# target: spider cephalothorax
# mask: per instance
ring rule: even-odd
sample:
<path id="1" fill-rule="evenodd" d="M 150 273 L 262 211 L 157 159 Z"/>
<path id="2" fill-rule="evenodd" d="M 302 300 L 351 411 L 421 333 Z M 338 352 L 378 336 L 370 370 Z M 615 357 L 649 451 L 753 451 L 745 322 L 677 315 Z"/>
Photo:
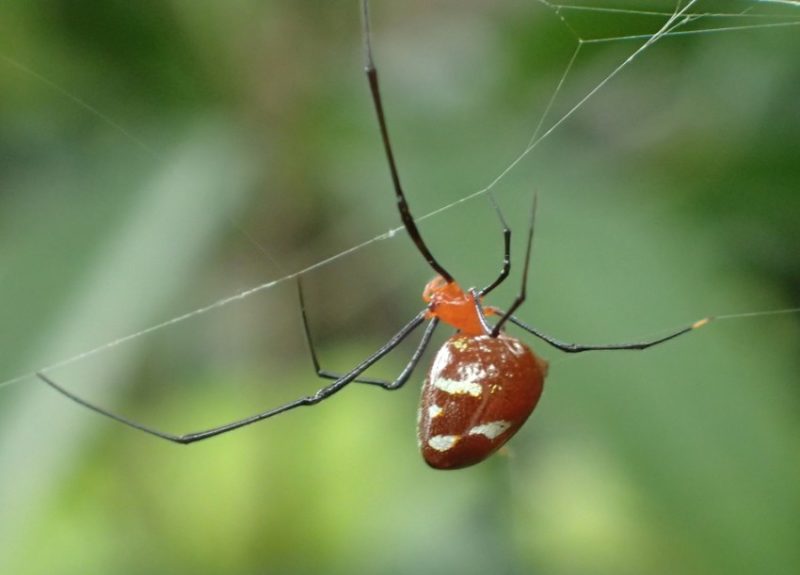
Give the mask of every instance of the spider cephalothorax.
<path id="1" fill-rule="evenodd" d="M 469 291 L 465 292 L 456 281 L 446 281 L 441 275 L 438 275 L 425 286 L 422 297 L 427 306 L 426 318 L 431 319 L 435 317 L 465 334 L 473 335 L 482 334 L 485 330 L 476 305 L 476 294 Z M 484 317 L 495 314 L 493 308 L 482 307 Z"/>

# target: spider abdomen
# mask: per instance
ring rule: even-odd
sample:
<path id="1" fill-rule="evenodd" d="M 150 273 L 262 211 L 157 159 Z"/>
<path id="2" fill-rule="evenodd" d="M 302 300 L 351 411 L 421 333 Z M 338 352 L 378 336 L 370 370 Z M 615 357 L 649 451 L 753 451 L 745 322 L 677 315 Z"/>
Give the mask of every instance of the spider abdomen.
<path id="1" fill-rule="evenodd" d="M 437 353 L 423 387 L 420 408 L 418 434 L 422 455 L 428 465 L 440 469 L 454 469 L 473 465 L 483 460 L 507 442 L 526 421 L 539 400 L 547 370 L 547 363 L 535 355 L 528 346 L 515 338 L 502 334 L 495 337 L 488 335 L 466 335 L 459 333 L 447 340 Z"/>

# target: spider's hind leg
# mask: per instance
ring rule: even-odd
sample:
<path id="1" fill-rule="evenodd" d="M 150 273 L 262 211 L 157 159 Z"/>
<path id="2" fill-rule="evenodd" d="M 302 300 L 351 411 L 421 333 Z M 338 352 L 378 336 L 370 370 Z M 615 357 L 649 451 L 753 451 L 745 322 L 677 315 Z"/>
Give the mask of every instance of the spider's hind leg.
<path id="1" fill-rule="evenodd" d="M 44 383 L 73 402 L 98 414 L 155 437 L 178 444 L 189 444 L 226 433 L 284 413 L 299 407 L 315 405 L 331 397 L 357 379 L 359 375 L 394 349 L 415 329 L 425 321 L 425 310 L 419 313 L 385 344 L 336 381 L 311 394 L 245 418 L 215 427 L 184 434 L 173 434 L 150 427 L 100 407 L 74 394 L 40 372 L 35 375 Z M 385 389 L 397 389 L 405 383 L 416 365 L 424 350 L 436 325 L 436 321 L 431 321 L 416 352 L 397 380 L 388 385 Z"/>
<path id="2" fill-rule="evenodd" d="M 388 390 L 398 389 L 407 381 L 428 345 L 439 319 L 433 318 L 426 329 L 418 346 L 407 365 L 394 381 L 380 379 L 360 377 L 352 380 L 357 383 L 375 385 Z M 298 294 L 304 331 L 313 365 L 317 376 L 323 379 L 338 380 L 344 375 L 329 371 L 322 368 L 317 355 L 311 334 L 300 277 L 298 275 L 297 282 Z"/>

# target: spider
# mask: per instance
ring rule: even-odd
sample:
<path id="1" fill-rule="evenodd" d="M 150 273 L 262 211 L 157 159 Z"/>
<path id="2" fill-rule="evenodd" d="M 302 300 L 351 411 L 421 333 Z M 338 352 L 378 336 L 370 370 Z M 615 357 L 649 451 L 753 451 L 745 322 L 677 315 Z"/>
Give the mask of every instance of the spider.
<path id="1" fill-rule="evenodd" d="M 525 300 L 536 210 L 536 195 L 532 205 L 521 285 L 518 294 L 507 310 L 482 305 L 482 299 L 505 281 L 511 271 L 510 254 L 511 231 L 496 203 L 492 202 L 503 229 L 504 250 L 501 271 L 485 288 L 464 290 L 431 253 L 417 227 L 401 184 L 389 136 L 372 49 L 368 0 L 361 1 L 366 74 L 401 221 L 416 248 L 437 275 L 424 287 L 423 298 L 426 306 L 382 346 L 345 374 L 335 374 L 321 368 L 313 345 L 300 279 L 297 284 L 301 317 L 314 368 L 319 378 L 334 380 L 314 393 L 246 418 L 208 429 L 179 435 L 160 431 L 97 406 L 67 390 L 42 372 L 36 374 L 40 380 L 75 403 L 137 430 L 174 443 L 189 444 L 217 436 L 301 407 L 319 404 L 354 382 L 375 385 L 387 390 L 397 390 L 407 382 L 423 356 L 439 323 L 445 323 L 456 329 L 456 333 L 446 341 L 436 354 L 422 389 L 418 418 L 418 438 L 421 452 L 426 464 L 438 469 L 463 468 L 480 462 L 503 446 L 523 425 L 538 403 L 547 371 L 547 362 L 536 355 L 528 345 L 502 330 L 509 322 L 564 352 L 575 353 L 593 350 L 642 350 L 668 341 L 705 325 L 713 318 L 709 317 L 655 339 L 632 343 L 588 345 L 563 342 L 541 332 L 513 315 Z M 427 320 L 427 325 L 415 350 L 396 379 L 388 381 L 360 377 L 364 372 L 394 349 Z M 500 318 L 492 325 L 488 317 Z"/>

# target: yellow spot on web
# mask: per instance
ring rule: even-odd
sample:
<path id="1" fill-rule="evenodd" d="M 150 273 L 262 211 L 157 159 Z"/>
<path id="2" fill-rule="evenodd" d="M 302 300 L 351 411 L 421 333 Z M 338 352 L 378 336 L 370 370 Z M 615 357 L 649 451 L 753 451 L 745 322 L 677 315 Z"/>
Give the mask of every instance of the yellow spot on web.
<path id="1" fill-rule="evenodd" d="M 697 329 L 704 326 L 710 322 L 712 318 L 704 318 L 692 324 L 691 329 Z"/>

